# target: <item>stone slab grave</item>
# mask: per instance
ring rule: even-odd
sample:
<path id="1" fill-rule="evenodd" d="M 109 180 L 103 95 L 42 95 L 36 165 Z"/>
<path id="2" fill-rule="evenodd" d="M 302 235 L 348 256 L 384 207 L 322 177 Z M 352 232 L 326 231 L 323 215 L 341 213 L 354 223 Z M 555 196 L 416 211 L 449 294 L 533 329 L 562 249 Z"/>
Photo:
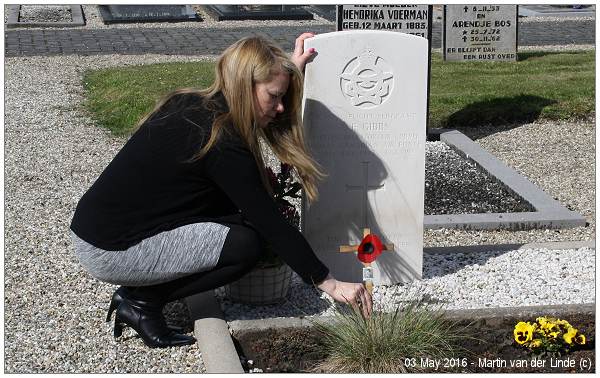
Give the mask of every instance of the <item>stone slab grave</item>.
<path id="1" fill-rule="evenodd" d="M 531 206 L 532 211 L 508 213 L 449 214 L 425 215 L 424 220 L 425 229 L 455 228 L 477 230 L 503 229 L 514 230 L 524 230 L 544 228 L 551 229 L 581 227 L 586 226 L 586 218 L 580 214 L 567 208 L 515 170 L 502 162 L 457 130 L 447 129 L 430 129 L 429 134 L 430 139 L 442 141 L 464 158 L 474 162 L 479 169 L 514 195 L 518 197 Z"/>
<path id="2" fill-rule="evenodd" d="M 6 10 L 7 14 L 6 23 L 6 28 L 31 27 L 68 27 L 85 26 L 85 21 L 81 5 L 7 5 Z M 56 19 L 55 21 L 49 20 L 53 18 Z"/>
<path id="3" fill-rule="evenodd" d="M 595 17 L 595 5 L 589 4 L 585 4 L 553 5 L 549 4 L 545 5 L 539 5 L 527 4 L 525 5 L 519 5 L 518 10 L 519 16 L 524 17 Z"/>
<path id="4" fill-rule="evenodd" d="M 116 23 L 140 22 L 199 21 L 196 13 L 193 9 L 191 5 L 98 5 L 101 16 L 105 24 Z"/>
<path id="5" fill-rule="evenodd" d="M 304 9 L 304 6 L 296 5 L 286 5 L 282 4 L 276 5 L 259 5 L 261 4 L 245 5 L 218 4 L 216 5 L 203 5 L 202 9 L 206 11 L 211 17 L 217 21 L 234 20 L 313 20 L 313 14 Z"/>
<path id="6" fill-rule="evenodd" d="M 309 148 L 328 176 L 319 186 L 319 200 L 309 206 L 303 201 L 303 233 L 321 260 L 328 266 L 335 277 L 342 280 L 358 282 L 362 281 L 362 265 L 354 255 L 339 252 L 340 246 L 359 244 L 363 237 L 363 229 L 368 228 L 380 237 L 383 243 L 393 244 L 395 250 L 384 252 L 373 265 L 374 285 L 407 282 L 422 276 L 424 189 L 427 94 L 427 73 L 428 43 L 425 38 L 387 31 L 344 31 L 318 35 L 305 41 L 305 48 L 315 48 L 318 54 L 307 64 L 304 91 L 303 114 Z"/>
<path id="7" fill-rule="evenodd" d="M 444 61 L 517 61 L 517 5 L 478 5 L 470 4 L 468 5 L 445 5 L 443 15 L 443 44 L 442 48 Z"/>

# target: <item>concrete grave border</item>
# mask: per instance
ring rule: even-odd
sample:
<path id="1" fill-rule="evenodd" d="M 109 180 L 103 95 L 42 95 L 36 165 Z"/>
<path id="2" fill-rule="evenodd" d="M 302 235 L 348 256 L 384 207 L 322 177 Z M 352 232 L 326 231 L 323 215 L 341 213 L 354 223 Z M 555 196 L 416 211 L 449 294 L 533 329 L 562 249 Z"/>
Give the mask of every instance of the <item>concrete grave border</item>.
<path id="1" fill-rule="evenodd" d="M 577 314 L 595 314 L 596 303 L 585 303 L 583 304 L 543 305 L 534 306 L 512 307 L 485 308 L 452 310 L 445 310 L 445 318 L 453 320 L 471 320 L 488 319 L 488 323 L 496 323 L 499 319 L 506 318 L 517 317 L 524 318 L 538 316 L 545 313 L 550 314 L 555 317 L 564 318 Z M 308 328 L 312 327 L 314 321 L 326 323 L 331 323 L 335 321 L 334 316 L 320 316 L 309 319 L 303 318 L 276 318 L 244 320 L 236 320 L 229 323 L 232 335 L 236 336 L 242 333 L 272 329 L 299 328 Z"/>
<path id="2" fill-rule="evenodd" d="M 430 136 L 445 143 L 463 157 L 472 161 L 488 175 L 511 192 L 530 204 L 537 211 L 533 212 L 462 214 L 425 215 L 424 222 L 424 229 L 456 228 L 474 230 L 504 229 L 515 230 L 526 230 L 540 228 L 547 228 L 551 229 L 580 227 L 586 225 L 586 218 L 574 211 L 570 211 L 520 174 L 500 161 L 458 130 L 450 129 L 429 129 Z"/>
<path id="3" fill-rule="evenodd" d="M 19 16 L 21 8 L 21 5 L 8 5 L 8 16 L 6 24 L 6 28 L 29 27 L 66 27 L 85 26 L 85 21 L 81 5 L 69 5 L 72 17 L 72 22 L 23 22 L 19 21 Z"/>
<path id="4" fill-rule="evenodd" d="M 187 297 L 186 300 L 190 313 L 191 317 L 194 322 L 194 332 L 204 365 L 206 373 L 224 373 L 235 374 L 244 373 L 239 357 L 231 336 L 228 324 L 214 295 L 214 291 L 209 291 Z"/>

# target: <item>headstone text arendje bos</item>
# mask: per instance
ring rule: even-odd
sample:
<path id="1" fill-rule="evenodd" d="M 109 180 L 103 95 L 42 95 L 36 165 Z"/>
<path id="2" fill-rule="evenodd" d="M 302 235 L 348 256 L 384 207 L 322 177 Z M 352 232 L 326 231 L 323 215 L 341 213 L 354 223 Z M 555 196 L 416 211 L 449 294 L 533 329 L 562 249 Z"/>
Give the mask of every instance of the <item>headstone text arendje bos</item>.
<path id="1" fill-rule="evenodd" d="M 406 34 L 383 31 L 345 31 L 318 35 L 305 41 L 305 48 L 315 47 L 317 54 L 307 65 L 306 70 L 303 114 L 309 148 L 329 176 L 319 185 L 319 200 L 309 206 L 303 201 L 303 233 L 319 257 L 329 267 L 336 278 L 358 282 L 362 281 L 362 264 L 356 259 L 351 259 L 338 252 L 340 246 L 358 244 L 363 237 L 362 230 L 369 227 L 383 242 L 394 244 L 394 252 L 382 254 L 374 264 L 374 284 L 379 285 L 409 281 L 422 276 L 422 262 L 427 86 L 428 43 L 426 39 Z"/>
<path id="2" fill-rule="evenodd" d="M 444 5 L 443 50 L 444 61 L 517 61 L 517 18 L 518 10 L 516 5 Z"/>

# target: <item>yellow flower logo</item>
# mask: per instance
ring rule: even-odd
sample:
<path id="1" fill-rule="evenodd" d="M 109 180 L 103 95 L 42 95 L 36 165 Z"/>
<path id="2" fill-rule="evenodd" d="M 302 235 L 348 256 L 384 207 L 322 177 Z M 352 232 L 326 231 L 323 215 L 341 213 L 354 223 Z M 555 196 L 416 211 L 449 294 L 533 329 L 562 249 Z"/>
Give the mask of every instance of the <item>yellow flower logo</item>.
<path id="1" fill-rule="evenodd" d="M 514 337 L 516 342 L 520 344 L 524 344 L 532 339 L 534 328 L 529 322 L 525 323 L 526 322 L 520 322 L 515 326 L 514 333 Z"/>
<path id="2" fill-rule="evenodd" d="M 573 339 L 574 339 L 577 333 L 577 329 L 571 327 L 567 330 L 569 331 L 563 335 L 563 338 L 567 344 L 571 345 L 573 343 Z"/>

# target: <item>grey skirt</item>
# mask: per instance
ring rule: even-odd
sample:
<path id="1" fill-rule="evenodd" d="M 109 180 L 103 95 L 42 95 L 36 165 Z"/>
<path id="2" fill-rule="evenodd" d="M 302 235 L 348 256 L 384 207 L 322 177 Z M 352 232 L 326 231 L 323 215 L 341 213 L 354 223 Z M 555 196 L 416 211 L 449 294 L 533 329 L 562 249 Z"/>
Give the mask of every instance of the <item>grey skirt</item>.
<path id="1" fill-rule="evenodd" d="M 210 270 L 217 265 L 229 228 L 217 223 L 205 222 L 186 225 L 175 229 L 163 232 L 143 240 L 137 244 L 121 251 L 109 251 L 98 248 L 84 241 L 71 231 L 71 235 L 76 255 L 80 263 L 93 277 L 108 283 L 127 286 L 146 286 L 170 281 L 199 272 Z"/>

